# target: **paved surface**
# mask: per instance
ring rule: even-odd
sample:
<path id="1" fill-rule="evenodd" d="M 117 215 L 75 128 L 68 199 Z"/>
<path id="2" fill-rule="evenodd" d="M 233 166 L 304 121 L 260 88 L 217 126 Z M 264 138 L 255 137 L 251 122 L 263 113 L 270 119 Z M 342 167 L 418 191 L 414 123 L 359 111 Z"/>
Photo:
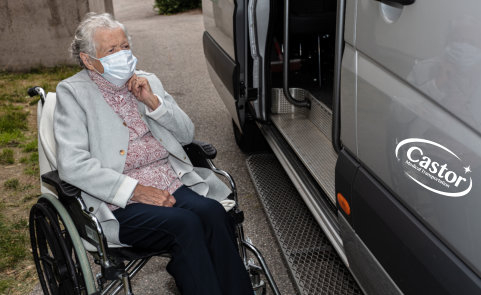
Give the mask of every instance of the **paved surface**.
<path id="1" fill-rule="evenodd" d="M 200 10 L 172 16 L 157 16 L 152 9 L 153 0 L 114 0 L 115 17 L 125 24 L 132 38 L 133 50 L 139 61 L 138 68 L 157 74 L 165 88 L 192 119 L 196 127 L 196 139 L 214 144 L 219 152 L 215 162 L 218 167 L 230 172 L 236 181 L 239 190 L 240 206 L 245 212 L 246 219 L 244 223 L 246 234 L 261 251 L 271 269 L 282 294 L 295 294 L 294 288 L 288 275 L 278 247 L 273 237 L 262 208 L 248 174 L 244 156 L 236 145 L 232 132 L 231 119 L 209 78 L 202 49 L 203 20 Z M 135 294 L 178 294 L 173 280 L 165 271 L 166 259 L 154 258 L 133 281 Z M 41 294 L 38 287 L 30 295 Z"/>

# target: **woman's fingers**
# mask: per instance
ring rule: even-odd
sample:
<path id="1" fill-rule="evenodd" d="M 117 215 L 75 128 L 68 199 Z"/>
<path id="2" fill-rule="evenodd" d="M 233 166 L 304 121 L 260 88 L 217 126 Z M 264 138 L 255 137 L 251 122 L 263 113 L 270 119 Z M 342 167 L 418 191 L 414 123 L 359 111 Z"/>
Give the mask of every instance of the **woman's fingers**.
<path id="1" fill-rule="evenodd" d="M 131 91 L 139 100 L 140 87 L 141 89 L 142 83 L 142 79 L 146 79 L 137 77 L 135 74 L 129 79 L 128 84 L 128 90 Z"/>
<path id="2" fill-rule="evenodd" d="M 146 78 L 142 77 L 133 76 L 128 82 L 128 88 L 139 101 L 145 102 L 149 97 L 153 95 L 153 94 L 148 81 Z"/>
<path id="3" fill-rule="evenodd" d="M 173 207 L 174 204 L 175 206 L 176 200 L 173 196 L 169 194 L 169 200 Z"/>
<path id="4" fill-rule="evenodd" d="M 135 97 L 138 97 L 136 98 L 140 99 L 139 95 L 140 91 L 140 87 L 139 80 L 137 77 L 134 81 L 133 79 L 132 85 L 132 89 L 131 90 Z"/>
<path id="5" fill-rule="evenodd" d="M 171 207 L 176 203 L 175 199 L 169 192 L 165 190 L 161 190 L 150 186 L 145 186 L 138 184 L 133 193 L 131 200 L 146 204 L 154 205 L 158 206 Z"/>
<path id="6" fill-rule="evenodd" d="M 175 198 L 166 190 L 163 190 L 163 198 L 165 198 L 165 203 L 167 207 L 172 207 L 176 202 Z"/>
<path id="7" fill-rule="evenodd" d="M 135 80 L 137 80 L 137 76 L 136 74 L 132 74 L 134 75 L 128 80 L 127 84 L 129 91 L 132 91 L 132 85 Z"/>

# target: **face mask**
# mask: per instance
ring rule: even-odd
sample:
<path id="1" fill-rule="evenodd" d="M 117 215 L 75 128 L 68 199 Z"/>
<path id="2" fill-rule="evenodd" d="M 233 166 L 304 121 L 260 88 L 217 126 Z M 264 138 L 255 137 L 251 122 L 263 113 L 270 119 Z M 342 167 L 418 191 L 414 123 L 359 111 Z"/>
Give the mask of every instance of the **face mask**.
<path id="1" fill-rule="evenodd" d="M 104 73 L 100 74 L 104 78 L 108 81 L 115 85 L 120 87 L 124 85 L 131 78 L 134 73 L 137 62 L 137 58 L 132 54 L 131 50 L 122 50 L 113 54 L 103 57 L 99 59 L 91 57 L 100 61 L 104 69 Z"/>
<path id="2" fill-rule="evenodd" d="M 448 56 L 453 63 L 458 66 L 459 70 L 467 70 L 481 61 L 481 49 L 478 48 L 468 43 L 453 42 L 447 46 L 446 51 Z"/>

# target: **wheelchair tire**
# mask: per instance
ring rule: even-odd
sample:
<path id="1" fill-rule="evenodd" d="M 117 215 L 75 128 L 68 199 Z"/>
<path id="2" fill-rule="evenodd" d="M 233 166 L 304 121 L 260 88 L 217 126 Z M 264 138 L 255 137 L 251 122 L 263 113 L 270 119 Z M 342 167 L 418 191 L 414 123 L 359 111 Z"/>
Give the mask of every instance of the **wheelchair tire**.
<path id="1" fill-rule="evenodd" d="M 60 295 L 73 294 L 80 295 L 87 294 L 87 291 L 80 266 L 78 262 L 78 257 L 74 248 L 68 232 L 65 228 L 64 224 L 58 213 L 46 202 L 41 200 L 30 210 L 29 226 L 31 242 L 33 256 L 39 278 L 44 294 Z"/>

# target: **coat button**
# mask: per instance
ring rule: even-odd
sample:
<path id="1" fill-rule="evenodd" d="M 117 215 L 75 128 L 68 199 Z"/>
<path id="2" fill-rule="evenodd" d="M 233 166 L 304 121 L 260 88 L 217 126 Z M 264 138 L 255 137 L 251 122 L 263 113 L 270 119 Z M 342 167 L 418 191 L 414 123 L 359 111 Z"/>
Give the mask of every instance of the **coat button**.
<path id="1" fill-rule="evenodd" d="M 181 172 L 179 172 L 179 177 L 181 174 Z"/>
<path id="2" fill-rule="evenodd" d="M 89 207 L 88 211 L 91 212 L 95 211 L 94 210 L 94 208 L 93 207 Z"/>
<path id="3" fill-rule="evenodd" d="M 127 126 L 127 124 L 124 120 L 123 124 L 126 128 Z"/>
<path id="4" fill-rule="evenodd" d="M 125 150 L 121 149 L 123 150 L 120 150 L 119 154 L 120 152 L 120 155 L 124 156 L 123 155 L 125 154 Z"/>
<path id="5" fill-rule="evenodd" d="M 184 156 L 184 160 L 186 160 L 186 156 Z"/>

